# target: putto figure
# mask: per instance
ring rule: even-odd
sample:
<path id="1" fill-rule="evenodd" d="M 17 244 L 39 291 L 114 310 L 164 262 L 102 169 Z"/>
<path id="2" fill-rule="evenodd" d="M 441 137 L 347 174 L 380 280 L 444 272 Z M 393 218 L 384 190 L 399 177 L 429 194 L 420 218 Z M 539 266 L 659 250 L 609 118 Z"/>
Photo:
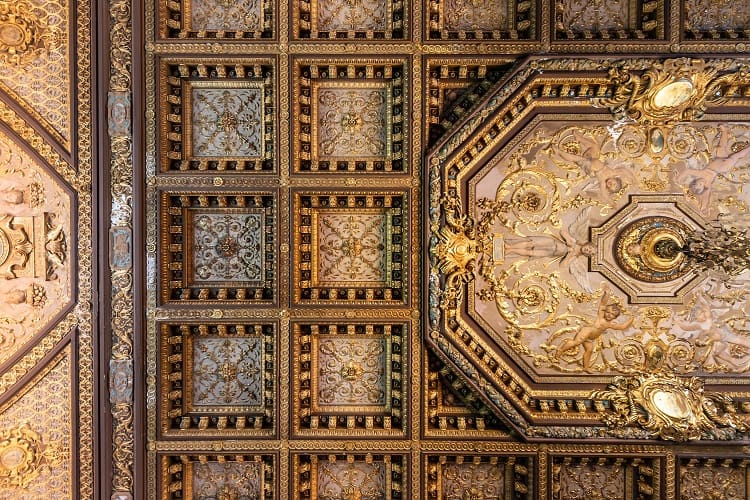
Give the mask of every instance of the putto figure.
<path id="1" fill-rule="evenodd" d="M 563 354 L 568 351 L 581 345 L 584 347 L 583 360 L 583 370 L 590 373 L 590 364 L 594 346 L 593 342 L 597 339 L 609 329 L 624 331 L 631 326 L 634 320 L 632 316 L 623 323 L 615 323 L 614 320 L 621 316 L 622 312 L 621 306 L 614 302 L 610 302 L 610 296 L 608 288 L 603 288 L 604 292 L 599 303 L 598 313 L 597 317 L 592 324 L 581 327 L 573 339 L 568 339 L 562 344 L 558 348 L 555 355 L 555 360 L 560 360 Z"/>

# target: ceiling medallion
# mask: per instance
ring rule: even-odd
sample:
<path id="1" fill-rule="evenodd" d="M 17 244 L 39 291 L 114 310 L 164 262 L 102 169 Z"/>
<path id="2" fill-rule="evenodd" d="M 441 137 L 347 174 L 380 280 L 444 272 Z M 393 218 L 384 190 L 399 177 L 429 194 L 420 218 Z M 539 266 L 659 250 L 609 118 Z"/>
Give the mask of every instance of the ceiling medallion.
<path id="1" fill-rule="evenodd" d="M 683 378 L 664 372 L 658 372 L 628 377 L 616 377 L 606 390 L 594 391 L 591 395 L 591 399 L 608 401 L 612 412 L 603 415 L 602 420 L 611 428 L 622 428 L 635 424 L 661 439 L 679 442 L 701 439 L 707 433 L 718 428 L 727 427 L 742 432 L 747 431 L 750 423 L 737 414 L 732 400 L 728 396 L 704 392 L 704 382 L 697 377 Z"/>
<path id="2" fill-rule="evenodd" d="M 736 72 L 719 76 L 717 69 L 709 67 L 706 61 L 684 58 L 679 58 L 653 64 L 652 68 L 640 74 L 632 71 L 627 65 L 613 67 L 609 73 L 611 82 L 614 86 L 614 96 L 593 100 L 596 106 L 609 108 L 616 119 L 632 120 L 644 124 L 662 124 L 700 119 L 705 111 L 707 105 L 717 105 L 726 101 L 728 88 L 741 83 L 747 83 L 750 78 L 750 71 L 745 66 Z"/>
<path id="3" fill-rule="evenodd" d="M 44 467 L 54 466 L 62 462 L 62 451 L 58 444 L 44 444 L 41 435 L 31 430 L 27 423 L 18 427 L 0 431 L 0 488 L 26 488 L 39 474 Z"/>
<path id="4" fill-rule="evenodd" d="M 13 64 L 26 64 L 53 45 L 56 37 L 54 30 L 50 29 L 44 19 L 40 19 L 35 13 L 31 5 L 25 2 L 7 1 L 0 1 L 0 60 Z"/>

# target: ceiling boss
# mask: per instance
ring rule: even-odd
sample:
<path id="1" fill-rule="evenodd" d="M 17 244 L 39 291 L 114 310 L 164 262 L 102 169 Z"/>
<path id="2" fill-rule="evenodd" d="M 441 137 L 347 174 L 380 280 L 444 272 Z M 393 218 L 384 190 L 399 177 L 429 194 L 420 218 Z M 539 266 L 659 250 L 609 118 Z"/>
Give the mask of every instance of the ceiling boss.
<path id="1" fill-rule="evenodd" d="M 575 382 L 568 374 L 602 376 L 648 374 L 649 379 L 623 378 L 607 391 L 596 392 L 591 397 L 609 400 L 613 410 L 618 396 L 630 401 L 604 420 L 613 427 L 636 425 L 667 440 L 699 439 L 713 424 L 748 429 L 743 419 L 716 421 L 728 399 L 707 400 L 700 381 L 678 377 L 733 376 L 750 373 L 750 242 L 747 219 L 750 191 L 750 125 L 706 113 L 750 83 L 748 68 L 721 72 L 704 61 L 677 59 L 654 63 L 645 70 L 635 70 L 626 63 L 611 65 L 604 93 L 588 94 L 595 108 L 608 108 L 614 119 L 603 121 L 600 114 L 574 115 L 548 114 L 528 121 L 505 146 L 467 174 L 449 166 L 444 173 L 443 224 L 434 230 L 433 256 L 445 278 L 441 298 L 449 328 L 468 332 L 474 323 L 533 377 Z"/>

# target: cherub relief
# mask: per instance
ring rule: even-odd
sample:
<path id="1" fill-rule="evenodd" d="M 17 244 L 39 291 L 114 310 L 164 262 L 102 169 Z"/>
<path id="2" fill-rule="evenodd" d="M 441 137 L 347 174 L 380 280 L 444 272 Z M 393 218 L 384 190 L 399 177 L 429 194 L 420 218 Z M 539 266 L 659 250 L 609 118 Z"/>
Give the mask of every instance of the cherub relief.
<path id="1" fill-rule="evenodd" d="M 715 151 L 716 155 L 703 169 L 686 168 L 677 174 L 676 183 L 683 186 L 689 196 L 695 199 L 700 209 L 705 212 L 709 208 L 712 185 L 716 177 L 730 172 L 733 168 L 740 167 L 739 163 L 750 157 L 750 146 L 733 153 L 729 141 L 731 133 L 726 125 L 720 125 L 719 130 L 719 140 Z"/>
<path id="2" fill-rule="evenodd" d="M 738 372 L 743 372 L 750 368 L 750 355 L 738 357 L 731 353 L 733 345 L 740 346 L 746 353 L 750 348 L 750 339 L 731 332 L 721 320 L 722 316 L 729 312 L 734 312 L 728 307 L 718 308 L 710 304 L 703 294 L 696 292 L 693 299 L 695 303 L 683 318 L 675 317 L 674 321 L 677 326 L 684 331 L 691 334 L 696 338 L 695 343 L 697 347 L 707 347 L 708 349 L 699 361 L 702 366 L 710 370 L 726 367 Z"/>
<path id="3" fill-rule="evenodd" d="M 603 288 L 604 292 L 600 300 L 596 319 L 590 324 L 581 327 L 576 334 L 573 339 L 569 339 L 564 342 L 558 347 L 554 358 L 559 361 L 563 354 L 573 348 L 583 345 L 584 350 L 583 357 L 583 369 L 587 372 L 591 372 L 591 357 L 593 352 L 594 342 L 605 333 L 608 329 L 619 330 L 625 330 L 631 326 L 634 320 L 632 316 L 623 323 L 615 323 L 614 320 L 621 316 L 623 312 L 620 305 L 615 302 L 610 302 L 610 294 L 608 288 Z"/>
<path id="4" fill-rule="evenodd" d="M 573 130 L 572 135 L 581 146 L 582 150 L 581 154 L 572 153 L 561 148 L 553 150 L 552 154 L 556 155 L 566 161 L 577 164 L 585 174 L 596 179 L 597 189 L 592 192 L 602 203 L 609 204 L 613 196 L 621 192 L 625 185 L 633 184 L 634 178 L 632 171 L 627 168 L 611 168 L 602 160 L 601 147 L 595 139 L 578 130 Z"/>

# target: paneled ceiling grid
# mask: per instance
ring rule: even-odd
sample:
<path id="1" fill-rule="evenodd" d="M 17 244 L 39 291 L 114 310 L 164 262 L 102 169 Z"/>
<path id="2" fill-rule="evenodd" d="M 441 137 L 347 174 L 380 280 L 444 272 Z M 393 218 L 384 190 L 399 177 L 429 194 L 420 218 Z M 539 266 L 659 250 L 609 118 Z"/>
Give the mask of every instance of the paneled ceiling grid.
<path id="1" fill-rule="evenodd" d="M 716 462 L 694 461 L 689 448 L 634 444 L 609 445 L 521 443 L 509 419 L 488 409 L 486 395 L 457 374 L 451 360 L 434 358 L 424 350 L 420 336 L 426 335 L 426 210 L 427 170 L 421 162 L 425 149 L 469 115 L 473 105 L 526 54 L 731 52 L 744 50 L 745 31 L 716 24 L 682 5 L 659 2 L 516 1 L 376 2 L 321 0 L 287 2 L 185 0 L 147 5 L 147 395 L 148 490 L 164 498 L 240 495 L 271 498 L 389 498 L 419 498 L 476 495 L 525 498 L 570 496 L 593 475 L 614 485 L 613 497 L 675 498 L 678 473 L 696 489 L 695 470 L 717 475 Z M 712 451 L 719 458 L 739 452 L 736 447 Z M 747 465 L 738 460 L 741 481 Z"/>

